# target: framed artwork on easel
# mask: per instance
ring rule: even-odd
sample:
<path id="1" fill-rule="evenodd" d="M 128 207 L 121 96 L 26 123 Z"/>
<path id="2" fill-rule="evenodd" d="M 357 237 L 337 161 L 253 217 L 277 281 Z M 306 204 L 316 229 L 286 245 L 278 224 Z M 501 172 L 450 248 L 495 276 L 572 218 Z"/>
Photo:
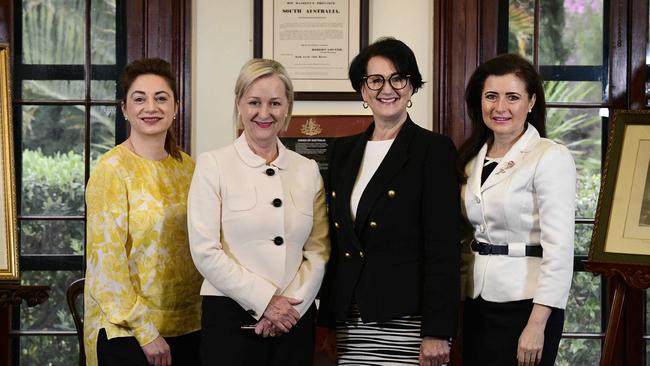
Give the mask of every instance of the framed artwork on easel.
<path id="1" fill-rule="evenodd" d="M 611 305 L 600 366 L 612 365 L 615 345 L 621 326 L 626 295 L 629 288 L 644 289 L 650 287 L 650 111 L 616 111 L 611 125 L 605 163 L 588 260 L 584 265 L 588 270 L 606 277 L 618 279 Z"/>

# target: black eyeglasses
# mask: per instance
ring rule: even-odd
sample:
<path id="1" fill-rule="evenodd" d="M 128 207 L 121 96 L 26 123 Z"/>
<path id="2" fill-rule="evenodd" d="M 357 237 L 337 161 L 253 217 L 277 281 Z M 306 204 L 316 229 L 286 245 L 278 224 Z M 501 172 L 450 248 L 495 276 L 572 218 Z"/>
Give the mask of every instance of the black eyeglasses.
<path id="1" fill-rule="evenodd" d="M 371 90 L 377 91 L 382 89 L 386 80 L 384 76 L 379 74 L 371 74 L 373 75 L 368 75 L 363 78 L 367 87 Z M 389 76 L 388 80 L 390 85 L 393 89 L 398 90 L 405 88 L 407 86 L 410 75 L 405 75 L 398 73 L 394 73 Z"/>

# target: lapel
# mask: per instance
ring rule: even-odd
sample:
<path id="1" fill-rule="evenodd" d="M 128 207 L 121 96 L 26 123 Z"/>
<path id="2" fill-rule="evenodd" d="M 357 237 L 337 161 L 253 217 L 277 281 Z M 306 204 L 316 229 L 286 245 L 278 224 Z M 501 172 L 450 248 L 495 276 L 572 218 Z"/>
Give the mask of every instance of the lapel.
<path id="1" fill-rule="evenodd" d="M 372 123 L 365 132 L 361 134 L 352 142 L 354 145 L 348 155 L 340 158 L 345 159 L 345 163 L 342 169 L 337 171 L 341 179 L 337 189 L 337 216 L 346 224 L 341 226 L 341 230 L 345 230 L 342 236 L 351 240 L 351 244 L 359 249 L 363 248 L 353 228 L 353 224 L 350 208 L 350 202 L 352 190 L 361 164 L 367 142 L 374 130 L 374 123 Z"/>
<path id="2" fill-rule="evenodd" d="M 468 176 L 467 188 L 475 197 L 480 197 L 481 189 L 481 176 L 483 167 L 483 163 L 486 155 L 488 146 L 485 142 L 482 147 L 476 156 L 468 163 L 469 172 L 465 172 Z"/>
<path id="3" fill-rule="evenodd" d="M 358 237 L 362 232 L 371 210 L 377 200 L 384 192 L 388 183 L 399 171 L 408 159 L 408 153 L 409 147 L 415 135 L 416 129 L 415 125 L 408 116 L 386 155 L 375 173 L 372 177 L 362 194 L 357 210 L 355 225 L 355 231 Z M 356 173 L 354 177 L 356 180 Z"/>
<path id="4" fill-rule="evenodd" d="M 536 144 L 540 139 L 538 131 L 531 125 L 527 123 L 527 128 L 524 134 L 510 149 L 502 159 L 481 187 L 481 193 L 511 176 L 521 165 L 526 155 Z M 482 165 L 483 158 L 479 161 Z M 479 184 L 480 182 L 480 170 L 479 172 Z"/>

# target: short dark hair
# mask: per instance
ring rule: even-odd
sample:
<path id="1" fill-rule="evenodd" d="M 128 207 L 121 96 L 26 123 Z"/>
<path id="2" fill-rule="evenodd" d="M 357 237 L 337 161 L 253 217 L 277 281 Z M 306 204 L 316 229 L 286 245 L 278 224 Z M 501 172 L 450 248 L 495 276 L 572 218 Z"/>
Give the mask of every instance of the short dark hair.
<path id="1" fill-rule="evenodd" d="M 502 54 L 491 59 L 480 65 L 474 72 L 468 82 L 465 92 L 465 98 L 468 115 L 471 121 L 472 129 L 470 136 L 463 144 L 459 150 L 458 164 L 459 172 L 464 176 L 465 165 L 477 154 L 485 142 L 493 136 L 492 131 L 485 125 L 482 115 L 482 93 L 486 79 L 490 76 L 501 76 L 509 74 L 514 74 L 524 82 L 529 97 L 535 96 L 535 103 L 527 118 L 527 122 L 534 126 L 542 137 L 546 137 L 545 122 L 545 112 L 546 106 L 542 79 L 532 64 L 521 56 L 514 54 Z"/>
<path id="2" fill-rule="evenodd" d="M 175 103 L 179 102 L 178 92 L 176 78 L 169 63 L 163 59 L 157 58 L 143 58 L 131 62 L 123 69 L 121 81 L 124 97 L 121 103 L 126 104 L 128 99 L 127 94 L 132 85 L 139 76 L 146 75 L 155 75 L 164 79 L 173 94 L 173 99 Z M 174 158 L 178 160 L 183 160 L 172 128 L 167 130 L 165 141 L 165 150 Z"/>
<path id="3" fill-rule="evenodd" d="M 424 84 L 414 53 L 404 42 L 391 37 L 385 37 L 379 39 L 361 50 L 360 52 L 352 61 L 349 68 L 349 78 L 352 86 L 357 92 L 361 92 L 363 77 L 367 76 L 367 66 L 368 62 L 372 57 L 379 56 L 384 57 L 392 62 L 399 74 L 410 75 L 409 80 L 413 88 L 413 94 Z"/>

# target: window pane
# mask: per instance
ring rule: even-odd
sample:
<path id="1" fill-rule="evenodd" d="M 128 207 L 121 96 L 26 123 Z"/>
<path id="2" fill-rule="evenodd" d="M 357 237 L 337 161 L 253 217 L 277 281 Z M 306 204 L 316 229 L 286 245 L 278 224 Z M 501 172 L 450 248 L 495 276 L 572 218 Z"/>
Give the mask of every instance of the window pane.
<path id="1" fill-rule="evenodd" d="M 570 81 L 549 81 L 544 82 L 545 98 L 547 103 L 552 102 L 566 102 L 570 103 L 585 102 L 602 102 L 603 100 L 602 83 L 598 81 L 582 81 L 578 82 Z"/>
<path id="2" fill-rule="evenodd" d="M 115 129 L 117 106 L 93 106 L 91 109 L 91 157 L 93 162 L 109 150 L 115 146 Z"/>
<path id="3" fill-rule="evenodd" d="M 20 307 L 20 329 L 25 330 L 75 330 L 74 323 L 66 301 L 66 291 L 68 286 L 77 279 L 83 277 L 83 271 L 23 271 L 21 274 L 21 283 L 24 285 L 50 285 L 49 297 L 47 301 L 35 307 L 29 307 L 23 302 Z"/>
<path id="4" fill-rule="evenodd" d="M 84 226 L 83 221 L 72 221 L 40 220 L 36 221 L 28 220 L 23 220 L 20 226 L 21 254 L 72 254 L 83 255 L 84 231 Z"/>
<path id="5" fill-rule="evenodd" d="M 562 339 L 559 346 L 559 350 L 555 365 L 558 366 L 589 366 L 598 365 L 599 363 L 601 351 L 601 341 L 597 339 Z"/>
<path id="6" fill-rule="evenodd" d="M 583 218 L 593 218 L 595 213 L 600 185 L 601 143 L 602 117 L 599 116 L 599 109 L 548 108 L 546 121 L 547 137 L 566 146 L 571 150 L 577 168 L 576 209 L 576 216 Z"/>
<path id="7" fill-rule="evenodd" d="M 20 337 L 20 366 L 27 366 L 44 365 L 53 366 L 70 366 L 79 364 L 79 347 L 76 335 L 69 336 L 24 336 Z"/>
<path id="8" fill-rule="evenodd" d="M 84 144 L 84 112 L 85 108 L 82 106 L 44 106 L 31 105 L 22 107 L 22 136 L 23 150 L 41 150 L 44 155 L 53 155 L 57 153 L 65 153 L 72 151 L 78 153 L 82 153 Z"/>
<path id="9" fill-rule="evenodd" d="M 593 225 L 589 224 L 576 224 L 575 231 L 575 245 L 574 250 L 576 256 L 581 255 L 587 255 L 588 253 L 592 235 Z"/>
<path id="10" fill-rule="evenodd" d="M 564 332 L 588 332 L 601 333 L 601 277 L 588 272 L 575 272 L 566 310 L 565 317 Z"/>
<path id="11" fill-rule="evenodd" d="M 23 99 L 59 100 L 81 100 L 85 98 L 85 86 L 84 81 L 78 80 L 24 80 L 22 83 L 22 93 Z"/>
<path id="12" fill-rule="evenodd" d="M 66 154 L 58 154 L 47 156 L 40 151 L 24 150 L 22 157 L 23 169 L 21 199 L 21 214 L 26 215 L 82 215 L 84 211 L 84 167 L 82 155 L 71 151 Z"/>
<path id="13" fill-rule="evenodd" d="M 117 85 L 116 81 L 112 80 L 91 80 L 91 98 L 94 100 L 115 100 L 116 96 L 116 91 Z"/>
<path id="14" fill-rule="evenodd" d="M 534 13 L 534 0 L 509 0 L 508 39 L 508 52 L 516 53 L 532 61 L 533 57 Z"/>
<path id="15" fill-rule="evenodd" d="M 24 64 L 83 64 L 84 60 L 85 0 L 34 0 L 22 2 L 23 20 L 22 30 L 23 60 Z"/>
<path id="16" fill-rule="evenodd" d="M 602 0 L 585 1 L 581 0 L 540 0 L 540 19 L 539 60 L 540 65 L 601 65 L 603 58 L 603 5 Z"/>
<path id="17" fill-rule="evenodd" d="M 91 60 L 92 64 L 115 64 L 116 46 L 116 0 L 93 0 L 91 8 Z"/>

